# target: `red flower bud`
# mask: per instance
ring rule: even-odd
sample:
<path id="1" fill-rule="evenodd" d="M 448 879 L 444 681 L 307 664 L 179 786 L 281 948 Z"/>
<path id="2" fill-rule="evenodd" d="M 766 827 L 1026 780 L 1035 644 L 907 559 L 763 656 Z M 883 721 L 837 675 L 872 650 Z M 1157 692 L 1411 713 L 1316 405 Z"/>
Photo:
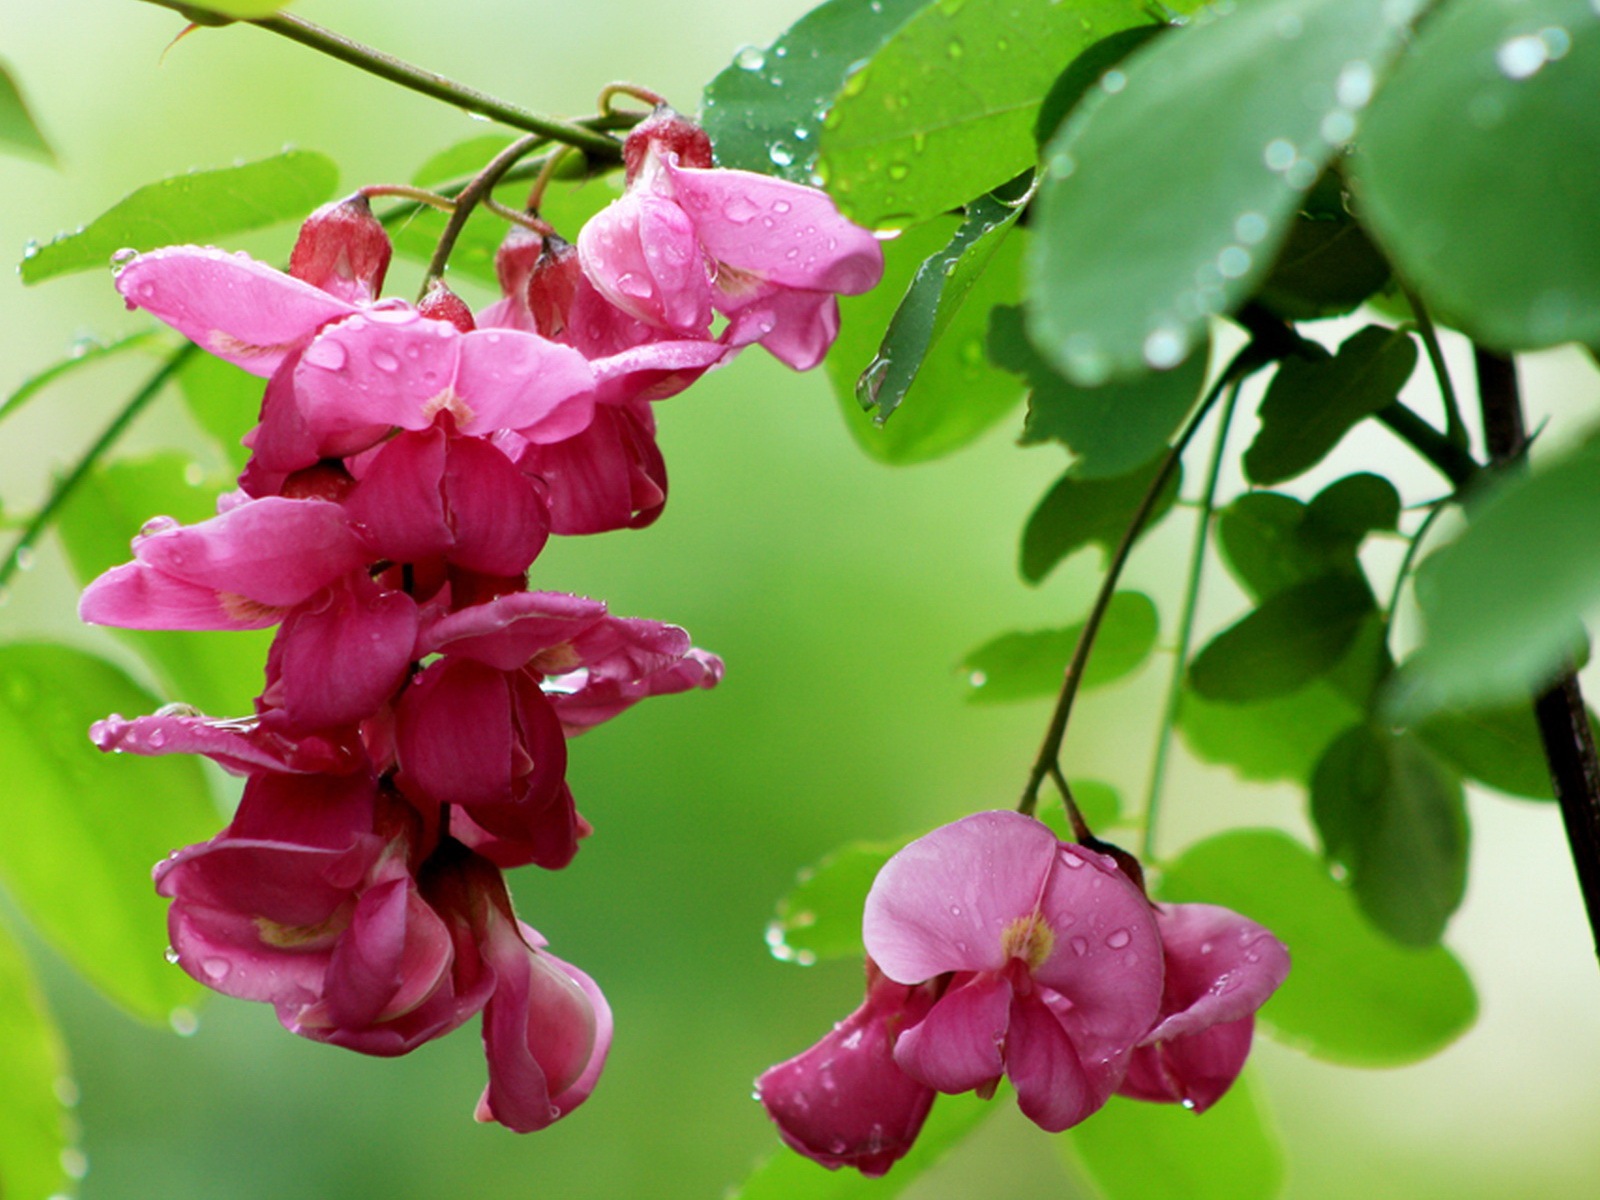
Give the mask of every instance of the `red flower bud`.
<path id="1" fill-rule="evenodd" d="M 663 103 L 647 118 L 631 130 L 623 145 L 627 182 L 631 184 L 652 148 L 660 156 L 675 154 L 679 167 L 708 168 L 713 165 L 712 145 L 709 136 L 697 125 Z"/>
<path id="2" fill-rule="evenodd" d="M 381 224 L 373 216 L 367 198 L 359 193 L 318 208 L 304 223 L 290 257 L 289 274 L 351 303 L 367 303 L 378 296 L 392 255 L 392 245 Z"/>

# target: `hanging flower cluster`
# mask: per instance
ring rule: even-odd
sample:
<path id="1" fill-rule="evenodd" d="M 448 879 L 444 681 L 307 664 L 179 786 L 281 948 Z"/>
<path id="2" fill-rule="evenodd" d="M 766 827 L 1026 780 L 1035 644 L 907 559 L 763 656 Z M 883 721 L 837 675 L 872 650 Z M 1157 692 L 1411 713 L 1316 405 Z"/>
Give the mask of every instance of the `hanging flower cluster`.
<path id="1" fill-rule="evenodd" d="M 1003 1076 L 1011 1080 L 1023 1113 L 1047 1131 L 1059 1132 L 1086 1119 L 1116 1093 L 1203 1111 L 1221 1097 L 1241 1071 L 1252 1041 L 1254 1014 L 1288 974 L 1288 951 L 1267 929 L 1227 909 L 1203 904 L 1152 905 L 1115 858 L 1074 843 L 1062 843 L 1044 824 L 1015 812 L 980 812 L 910 843 L 884 866 L 868 895 L 863 921 L 868 991 L 863 1005 L 809 1050 L 763 1073 L 758 1094 L 787 1145 L 827 1167 L 849 1166 L 880 1176 L 911 1148 L 937 1092 L 992 1095 Z"/>
<path id="2" fill-rule="evenodd" d="M 91 730 L 100 749 L 150 754 L 200 753 L 247 779 L 236 817 L 219 835 L 157 864 L 156 888 L 170 899 L 172 958 L 199 981 L 225 994 L 270 1003 L 291 1032 L 374 1055 L 401 1055 L 481 1014 L 490 1079 L 477 1115 L 523 1132 L 547 1126 L 589 1097 L 611 1044 L 612 1017 L 600 990 L 514 914 L 501 869 L 566 866 L 589 830 L 566 783 L 567 740 L 646 697 L 715 685 L 723 664 L 670 624 L 612 616 L 601 601 L 528 588 L 528 571 L 549 537 L 645 526 L 662 511 L 668 487 L 651 408 L 755 341 L 797 368 L 815 364 L 837 332 L 837 293 L 869 289 L 882 273 L 879 246 L 813 189 L 714 167 L 701 130 L 663 109 L 627 138 L 628 193 L 581 232 L 577 246 L 516 226 L 497 256 L 503 299 L 476 314 L 439 283 L 416 305 L 380 296 L 391 244 L 361 195 L 320 209 L 304 225 L 285 274 L 240 255 L 187 245 L 118 258 L 118 291 L 210 352 L 267 380 L 248 466 L 214 518 L 186 527 L 158 516 L 133 541 L 133 561 L 106 572 L 83 593 L 83 620 L 132 628 L 231 630 L 278 626 L 253 715 L 215 720 L 178 705 L 134 720 L 112 715 Z"/>

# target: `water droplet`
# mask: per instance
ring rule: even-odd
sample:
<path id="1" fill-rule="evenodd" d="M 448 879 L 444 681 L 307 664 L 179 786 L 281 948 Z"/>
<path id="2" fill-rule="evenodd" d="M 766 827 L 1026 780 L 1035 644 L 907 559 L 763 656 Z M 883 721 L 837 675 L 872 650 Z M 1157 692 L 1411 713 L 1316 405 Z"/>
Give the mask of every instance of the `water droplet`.
<path id="1" fill-rule="evenodd" d="M 75 1147 L 67 1147 L 60 1152 L 59 1159 L 61 1169 L 70 1179 L 81 1180 L 87 1175 L 89 1168 L 89 1161 L 83 1151 Z"/>
<path id="2" fill-rule="evenodd" d="M 891 359 L 882 355 L 873 360 L 859 378 L 855 390 L 856 400 L 865 408 L 873 408 L 877 403 L 877 398 L 891 364 Z"/>
<path id="3" fill-rule="evenodd" d="M 37 565 L 37 556 L 35 550 L 30 546 L 24 545 L 17 548 L 13 556 L 17 569 L 21 571 L 31 571 Z"/>
<path id="4" fill-rule="evenodd" d="M 1064 867 L 1075 870 L 1082 869 L 1085 864 L 1084 860 L 1074 853 L 1068 850 L 1063 849 L 1060 855 L 1061 862 Z"/>
<path id="5" fill-rule="evenodd" d="M 1182 332 L 1170 327 L 1161 327 L 1151 332 L 1144 341 L 1142 351 L 1146 363 L 1154 369 L 1166 369 L 1177 365 L 1182 361 L 1187 349 L 1186 339 Z"/>
<path id="6" fill-rule="evenodd" d="M 1200 950 L 1201 955 L 1207 955 L 1213 952 L 1214 947 L 1212 942 L 1207 941 L 1202 943 Z"/>
<path id="7" fill-rule="evenodd" d="M 1216 265 L 1219 272 L 1224 278 L 1232 279 L 1241 277 L 1248 272 L 1252 264 L 1252 257 L 1249 252 L 1239 245 L 1225 247 L 1218 256 Z"/>
<path id="8" fill-rule="evenodd" d="M 40 246 L 36 239 L 29 239 L 25 244 L 23 251 L 23 259 L 31 259 L 37 256 L 40 250 Z"/>
<path id="9" fill-rule="evenodd" d="M 150 747 L 158 750 L 166 744 L 167 737 L 164 731 L 158 728 L 151 731 L 146 738 L 147 742 Z"/>
<path id="10" fill-rule="evenodd" d="M 1132 940 L 1130 931 L 1125 928 L 1121 928 L 1108 935 L 1106 939 L 1106 945 L 1113 950 L 1120 950 L 1126 948 Z"/>
<path id="11" fill-rule="evenodd" d="M 111 257 L 110 261 L 113 268 L 121 267 L 139 256 L 139 252 L 134 248 L 124 248 L 115 252 Z M 24 249 L 24 257 L 33 257 L 38 251 L 38 243 L 30 241 Z"/>
<path id="12" fill-rule="evenodd" d="M 1347 109 L 1360 110 L 1371 100 L 1375 86 L 1375 76 L 1372 66 L 1364 60 L 1351 60 L 1340 70 L 1335 86 L 1335 93 L 1338 103 Z"/>
<path id="13" fill-rule="evenodd" d="M 1298 155 L 1294 144 L 1286 139 L 1279 138 L 1268 142 L 1264 150 L 1264 160 L 1267 167 L 1275 171 L 1285 171 L 1295 162 Z"/>
<path id="14" fill-rule="evenodd" d="M 740 69 L 748 71 L 758 71 L 765 65 L 765 55 L 761 49 L 752 45 L 743 46 L 736 54 L 734 62 Z"/>
<path id="15" fill-rule="evenodd" d="M 794 162 L 794 154 L 781 142 L 772 144 L 768 152 L 769 159 L 775 164 L 781 166 L 788 166 Z"/>
<path id="16" fill-rule="evenodd" d="M 779 199 L 772 204 L 771 208 L 774 213 L 781 215 L 787 214 L 791 211 L 792 207 L 791 203 L 786 200 Z"/>
<path id="17" fill-rule="evenodd" d="M 225 981 L 231 970 L 231 963 L 226 959 L 219 956 L 202 958 L 200 964 L 201 972 L 211 984 L 215 985 Z"/>
<path id="18" fill-rule="evenodd" d="M 388 350 L 378 349 L 372 353 L 372 363 L 380 370 L 391 373 L 399 369 L 400 364 L 398 358 Z"/>
<path id="19" fill-rule="evenodd" d="M 811 131 L 808 127 L 802 126 L 796 126 L 793 132 L 793 136 L 798 140 L 804 141 L 810 137 Z"/>
<path id="20" fill-rule="evenodd" d="M 1192 1098 L 1184 1097 L 1181 1102 L 1183 1108 L 1190 1111 L 1194 1111 L 1197 1107 L 1196 1103 Z"/>
<path id="21" fill-rule="evenodd" d="M 723 209 L 723 215 L 727 220 L 739 225 L 746 224 L 757 216 L 761 210 L 744 194 L 735 193 L 724 202 Z"/>
<path id="22" fill-rule="evenodd" d="M 773 56 L 780 59 L 786 57 L 788 51 L 786 46 L 781 45 L 774 48 L 773 52 Z"/>
<path id="23" fill-rule="evenodd" d="M 1296 189 L 1304 190 L 1310 188 L 1315 183 L 1318 173 L 1317 163 L 1308 158 L 1298 158 L 1284 173 L 1285 182 Z"/>
<path id="24" fill-rule="evenodd" d="M 81 1092 L 75 1080 L 67 1076 L 60 1076 L 54 1081 L 53 1090 L 58 1103 L 65 1107 L 75 1107 L 79 1104 L 81 1097 Z"/>
<path id="25" fill-rule="evenodd" d="M 1327 113 L 1319 125 L 1319 134 L 1328 145 L 1340 148 L 1352 139 L 1356 131 L 1356 122 L 1353 114 L 1345 108 L 1336 108 Z"/>
<path id="26" fill-rule="evenodd" d="M 1118 70 L 1109 70 L 1100 78 L 1100 87 L 1108 94 L 1115 94 L 1120 92 L 1125 88 L 1127 81 L 1125 74 Z"/>
<path id="27" fill-rule="evenodd" d="M 176 1007 L 169 1012 L 168 1018 L 170 1027 L 181 1037 L 192 1037 L 199 1029 L 199 1018 L 192 1010 L 186 1007 Z"/>
<path id="28" fill-rule="evenodd" d="M 951 916 L 956 917 L 960 917 L 962 914 L 962 908 L 958 905 L 951 905 L 949 911 Z"/>
<path id="29" fill-rule="evenodd" d="M 1084 333 L 1069 335 L 1064 344 L 1064 368 L 1071 381 L 1085 387 L 1099 386 L 1109 378 L 1111 371 L 1110 360 L 1100 348 L 1097 339 L 1092 335 Z"/>
<path id="30" fill-rule="evenodd" d="M 899 181 L 906 179 L 911 171 L 907 163 L 897 161 L 889 165 L 887 172 L 890 178 L 894 180 Z"/>
<path id="31" fill-rule="evenodd" d="M 1248 246 L 1259 242 L 1266 237 L 1269 230 L 1268 220 L 1261 213 L 1251 211 L 1241 214 L 1235 221 L 1234 229 L 1235 235 L 1239 242 Z"/>
<path id="32" fill-rule="evenodd" d="M 970 685 L 975 688 L 980 688 L 986 685 L 987 681 L 987 677 L 986 673 L 980 670 L 974 670 L 969 676 L 968 681 Z"/>
<path id="33" fill-rule="evenodd" d="M 1512 80 L 1520 80 L 1532 77 L 1549 61 L 1549 49 L 1539 34 L 1527 34 L 1512 38 L 1505 42 L 1497 49 L 1495 57 L 1496 63 L 1503 75 Z"/>
<path id="34" fill-rule="evenodd" d="M 312 341 L 302 355 L 302 361 L 316 367 L 332 372 L 341 370 L 345 366 L 348 357 L 344 346 L 338 341 L 326 338 L 319 338 Z"/>
<path id="35" fill-rule="evenodd" d="M 1075 955 L 1081 957 L 1087 953 L 1089 947 L 1086 939 L 1080 936 L 1074 936 L 1069 941 L 1069 946 Z"/>

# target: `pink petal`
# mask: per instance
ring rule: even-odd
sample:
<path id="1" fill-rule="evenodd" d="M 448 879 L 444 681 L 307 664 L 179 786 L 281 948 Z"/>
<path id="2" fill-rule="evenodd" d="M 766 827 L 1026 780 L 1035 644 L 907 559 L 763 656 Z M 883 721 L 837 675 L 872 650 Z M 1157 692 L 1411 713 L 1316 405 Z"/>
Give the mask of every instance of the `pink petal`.
<path id="1" fill-rule="evenodd" d="M 1168 1041 L 1253 1015 L 1285 979 L 1290 965 L 1287 949 L 1267 929 L 1228 909 L 1206 904 L 1176 904 L 1159 907 L 1155 912 L 1166 956 L 1167 975 L 1160 1023 L 1146 1035 L 1144 1042 Z"/>
<path id="2" fill-rule="evenodd" d="M 616 307 L 648 324 L 703 337 L 711 323 L 711 290 L 692 221 L 676 203 L 647 191 L 631 190 L 585 224 L 577 242 L 583 272 L 598 291 Z"/>
<path id="3" fill-rule="evenodd" d="M 955 1094 L 979 1088 L 992 1088 L 1003 1073 L 1002 1047 L 1006 1041 L 1013 996 L 1011 984 L 1002 976 L 985 973 L 952 984 L 918 1024 L 903 1033 L 894 1047 L 894 1060 L 911 1078 L 944 1093 Z"/>
<path id="4" fill-rule="evenodd" d="M 446 558 L 453 564 L 487 575 L 517 576 L 525 572 L 546 544 L 551 526 L 547 505 L 532 482 L 499 450 L 485 441 L 473 438 L 455 438 L 450 441 L 442 484 L 453 544 Z"/>
<path id="5" fill-rule="evenodd" d="M 245 256 L 208 247 L 172 246 L 141 255 L 119 268 L 115 284 L 130 306 L 143 308 L 213 354 L 261 377 L 270 376 L 287 354 L 310 338 L 321 325 L 357 311 L 356 306 Z"/>
<path id="6" fill-rule="evenodd" d="M 558 441 L 582 431 L 593 418 L 595 377 L 586 359 L 576 351 L 533 334 L 504 329 L 477 330 L 463 337 L 455 389 L 466 409 L 456 419 L 462 434 L 483 435 L 498 429 L 514 429 L 533 442 Z"/>
<path id="7" fill-rule="evenodd" d="M 652 523 L 665 504 L 667 483 L 665 464 L 654 437 L 654 421 L 647 406 L 641 405 L 598 405 L 593 423 L 578 436 L 550 445 L 527 444 L 518 455 L 519 467 L 544 485 L 549 498 L 552 532 L 565 535 L 587 534 L 622 528 L 638 528 Z"/>
<path id="8" fill-rule="evenodd" d="M 281 607 L 235 603 L 213 588 L 180 580 L 136 561 L 110 569 L 88 584 L 79 600 L 78 615 L 84 623 L 139 629 L 234 630 L 266 628 L 277 623 L 285 610 Z"/>
<path id="9" fill-rule="evenodd" d="M 446 515 L 442 485 L 446 468 L 447 436 L 443 430 L 435 428 L 424 431 L 400 433 L 385 444 L 368 463 L 360 481 L 344 501 L 347 514 L 358 526 L 374 557 L 402 563 L 417 563 L 445 553 L 455 540 Z"/>
<path id="10" fill-rule="evenodd" d="M 1248 1016 L 1169 1041 L 1145 1045 L 1134 1050 L 1125 1079 L 1117 1089 L 1120 1094 L 1145 1101 L 1182 1103 L 1196 1112 L 1203 1112 L 1224 1095 L 1243 1069 L 1253 1038 L 1254 1016 Z"/>
<path id="11" fill-rule="evenodd" d="M 621 404 L 639 400 L 657 400 L 677 394 L 709 370 L 731 360 L 736 347 L 725 343 L 700 340 L 668 340 L 639 345 L 593 361 L 592 365 L 599 388 L 596 399 L 603 404 Z"/>
<path id="12" fill-rule="evenodd" d="M 1018 1094 L 1019 1106 L 1026 1116 L 1048 1132 L 1060 1132 L 1085 1119 L 1105 1103 L 1115 1080 L 1094 1081 L 1085 1071 L 1072 1040 L 1053 1013 L 1039 998 L 1019 998 L 1013 1003 L 1005 1050 L 1006 1072 Z"/>
<path id="13" fill-rule="evenodd" d="M 510 803 L 513 782 L 514 752 L 510 690 L 504 674 L 468 660 L 448 658 L 436 661 L 417 675 L 401 697 L 397 713 L 396 744 L 400 767 L 399 784 L 408 795 L 441 804 Z"/>
<path id="14" fill-rule="evenodd" d="M 362 762 L 358 748 L 338 740 L 316 736 L 291 738 L 264 726 L 258 718 L 227 720 L 180 714 L 146 716 L 129 720 L 115 714 L 90 726 L 90 738 L 101 751 L 143 754 L 198 753 L 211 758 L 226 770 L 239 775 L 253 775 L 264 771 L 309 774 L 345 774 L 357 768 Z"/>
<path id="15" fill-rule="evenodd" d="M 736 309 L 726 305 L 718 306 L 733 313 L 723 338 L 731 348 L 757 342 L 781 361 L 796 370 L 809 370 L 820 363 L 838 335 L 840 320 L 837 301 L 831 293 L 786 289 L 740 304 Z"/>
<path id="16" fill-rule="evenodd" d="M 974 814 L 931 832 L 904 847 L 881 870 L 866 899 L 863 931 L 867 952 L 891 979 L 912 985 L 949 971 L 997 971 L 1007 963 L 1001 934 L 1013 921 L 1033 914 L 1056 858 L 1057 839 L 1042 823 L 1014 812 L 993 811 Z"/>
<path id="17" fill-rule="evenodd" d="M 444 652 L 481 662 L 504 672 L 519 669 L 538 653 L 571 640 L 605 616 L 605 603 L 563 593 L 543 592 L 518 592 L 437 618 L 423 628 L 416 651 L 420 655 Z"/>
<path id="18" fill-rule="evenodd" d="M 297 607 L 283 622 L 269 656 L 269 687 L 267 695 L 282 708 L 290 730 L 312 731 L 357 723 L 375 714 L 398 689 L 406 677 L 417 632 L 417 604 L 406 593 L 384 591 L 365 576 L 353 575 L 342 585 L 329 588 L 317 601 Z"/>

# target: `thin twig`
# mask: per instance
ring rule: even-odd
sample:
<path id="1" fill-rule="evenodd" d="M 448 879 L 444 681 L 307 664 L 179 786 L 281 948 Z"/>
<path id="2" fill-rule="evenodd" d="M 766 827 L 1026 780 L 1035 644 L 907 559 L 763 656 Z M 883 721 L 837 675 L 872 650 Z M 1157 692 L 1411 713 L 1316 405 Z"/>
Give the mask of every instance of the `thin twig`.
<path id="1" fill-rule="evenodd" d="M 1469 436 L 1437 334 L 1429 312 L 1419 296 L 1402 282 L 1400 287 L 1416 318 L 1419 333 L 1424 344 L 1441 396 L 1446 418 L 1446 437 L 1459 448 L 1466 450 L 1469 445 Z"/>

